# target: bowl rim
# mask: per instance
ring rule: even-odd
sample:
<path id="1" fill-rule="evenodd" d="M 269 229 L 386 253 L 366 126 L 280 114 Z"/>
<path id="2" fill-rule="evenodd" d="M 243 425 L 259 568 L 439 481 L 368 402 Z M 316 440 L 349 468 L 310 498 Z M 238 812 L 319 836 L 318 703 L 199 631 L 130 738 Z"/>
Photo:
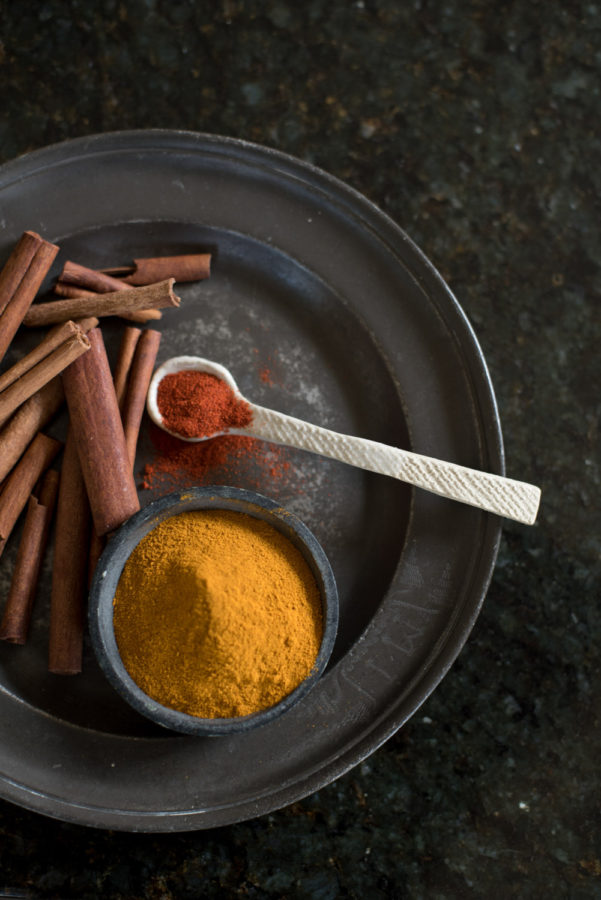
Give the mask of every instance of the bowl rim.
<path id="1" fill-rule="evenodd" d="M 226 485 L 210 485 L 171 492 L 152 501 L 127 520 L 110 539 L 96 567 L 89 594 L 88 620 L 91 643 L 98 663 L 111 685 L 131 707 L 163 728 L 189 735 L 208 736 L 229 735 L 248 731 L 273 721 L 303 699 L 317 682 L 327 667 L 334 645 L 338 628 L 339 602 L 336 581 L 327 555 L 314 535 L 301 519 L 275 500 L 257 492 Z M 225 509 L 247 514 L 271 524 L 300 551 L 316 579 L 322 602 L 324 628 L 319 650 L 310 673 L 298 686 L 275 705 L 244 716 L 225 718 L 201 718 L 163 705 L 144 692 L 129 674 L 119 654 L 113 626 L 113 603 L 114 593 L 127 560 L 140 541 L 163 521 L 181 513 L 199 509 Z"/>

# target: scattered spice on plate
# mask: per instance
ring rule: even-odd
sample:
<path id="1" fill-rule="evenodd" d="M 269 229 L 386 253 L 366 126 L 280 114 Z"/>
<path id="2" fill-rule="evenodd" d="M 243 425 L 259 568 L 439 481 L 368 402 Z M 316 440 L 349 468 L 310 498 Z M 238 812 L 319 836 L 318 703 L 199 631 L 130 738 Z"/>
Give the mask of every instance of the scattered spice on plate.
<path id="1" fill-rule="evenodd" d="M 144 466 L 142 488 L 165 492 L 174 488 L 213 483 L 231 484 L 257 490 L 267 490 L 267 486 L 275 482 L 281 486 L 293 488 L 296 493 L 301 493 L 301 486 L 297 484 L 296 470 L 292 464 L 290 450 L 286 446 L 269 444 L 263 441 L 246 436 L 229 434 L 196 443 L 185 442 L 168 434 L 156 426 L 150 425 L 150 435 L 154 450 L 153 458 Z"/>

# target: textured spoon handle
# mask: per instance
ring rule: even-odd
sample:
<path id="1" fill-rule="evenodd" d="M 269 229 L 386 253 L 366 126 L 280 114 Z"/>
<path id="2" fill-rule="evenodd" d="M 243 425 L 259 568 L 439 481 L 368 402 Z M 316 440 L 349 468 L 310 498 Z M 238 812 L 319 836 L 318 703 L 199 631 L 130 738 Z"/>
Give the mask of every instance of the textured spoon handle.
<path id="1" fill-rule="evenodd" d="M 247 432 L 266 440 L 306 450 L 344 462 L 363 469 L 390 476 L 435 493 L 526 524 L 534 524 L 540 501 L 540 489 L 532 485 L 414 453 L 358 437 L 344 435 L 253 404 L 253 421 Z"/>

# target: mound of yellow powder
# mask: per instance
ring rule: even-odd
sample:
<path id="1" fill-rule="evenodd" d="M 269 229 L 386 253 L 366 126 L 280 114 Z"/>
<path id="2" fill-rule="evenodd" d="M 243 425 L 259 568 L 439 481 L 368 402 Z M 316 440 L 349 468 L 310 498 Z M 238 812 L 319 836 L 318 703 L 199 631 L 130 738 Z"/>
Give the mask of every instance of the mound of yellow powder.
<path id="1" fill-rule="evenodd" d="M 114 630 L 121 658 L 131 677 L 149 696 L 167 707 L 205 718 L 242 716 L 273 706 L 296 688 L 311 672 L 319 650 L 323 629 L 321 600 L 317 584 L 304 558 L 285 536 L 266 522 L 236 511 L 200 510 L 183 513 L 163 521 L 140 542 L 123 569 L 114 600 Z"/>

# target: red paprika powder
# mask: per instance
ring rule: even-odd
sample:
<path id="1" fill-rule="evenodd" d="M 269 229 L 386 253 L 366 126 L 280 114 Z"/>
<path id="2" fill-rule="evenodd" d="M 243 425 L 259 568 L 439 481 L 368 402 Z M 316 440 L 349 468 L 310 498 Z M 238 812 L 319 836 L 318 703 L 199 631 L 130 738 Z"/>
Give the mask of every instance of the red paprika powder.
<path id="1" fill-rule="evenodd" d="M 226 432 L 234 428 L 242 428 L 248 425 L 252 418 L 251 408 L 247 402 L 235 394 L 226 382 L 212 374 L 195 370 L 184 370 L 164 376 L 159 384 L 157 394 L 157 404 L 165 426 L 171 431 L 188 438 L 202 438 L 221 432 Z"/>
<path id="2" fill-rule="evenodd" d="M 169 434 L 155 426 L 151 426 L 150 434 L 156 451 L 156 457 L 144 467 L 142 487 L 157 490 L 211 483 L 229 483 L 257 490 L 267 490 L 270 481 L 289 482 L 294 475 L 287 448 L 271 444 L 246 436 L 226 434 L 204 441 L 186 442 Z M 229 385 L 214 375 L 193 370 L 184 370 L 166 376 L 161 380 L 157 393 L 157 404 L 165 425 L 172 431 L 185 437 L 198 437 L 250 424 L 252 415 L 249 405 L 234 394 Z"/>
<path id="3" fill-rule="evenodd" d="M 156 490 L 168 490 L 212 483 L 223 483 L 268 492 L 270 483 L 277 482 L 296 493 L 302 493 L 302 481 L 291 462 L 291 454 L 288 448 L 280 445 L 271 445 L 261 440 L 239 435 L 226 435 L 195 443 L 184 442 L 151 424 L 150 435 L 155 451 L 154 458 L 144 466 L 142 488 Z"/>

